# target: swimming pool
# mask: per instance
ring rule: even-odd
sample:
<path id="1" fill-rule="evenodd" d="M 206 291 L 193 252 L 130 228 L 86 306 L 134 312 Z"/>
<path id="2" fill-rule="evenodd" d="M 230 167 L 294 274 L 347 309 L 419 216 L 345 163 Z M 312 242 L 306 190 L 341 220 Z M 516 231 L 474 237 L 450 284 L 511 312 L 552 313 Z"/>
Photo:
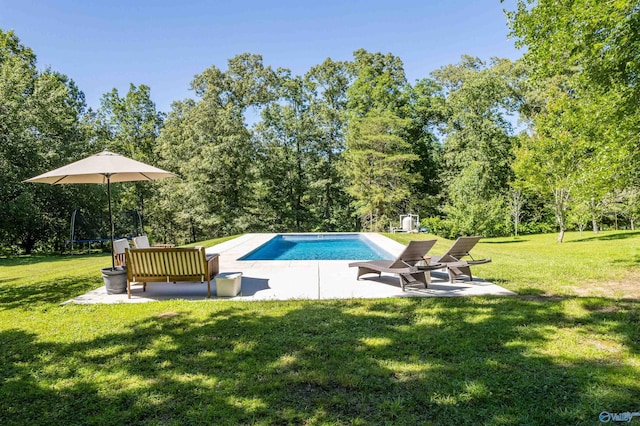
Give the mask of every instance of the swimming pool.
<path id="1" fill-rule="evenodd" d="M 355 234 L 280 234 L 237 260 L 370 260 L 393 259 L 393 256 L 376 245 L 363 235 Z"/>

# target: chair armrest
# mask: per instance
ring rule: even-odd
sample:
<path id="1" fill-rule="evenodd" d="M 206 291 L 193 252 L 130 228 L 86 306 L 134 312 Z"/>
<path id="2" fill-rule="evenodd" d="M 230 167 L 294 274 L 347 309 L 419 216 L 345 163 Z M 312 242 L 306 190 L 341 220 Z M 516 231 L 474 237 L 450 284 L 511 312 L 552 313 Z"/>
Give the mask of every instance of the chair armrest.
<path id="1" fill-rule="evenodd" d="M 430 264 L 420 265 L 416 268 L 420 271 L 427 271 L 441 269 L 445 268 L 447 265 L 444 263 L 428 263 Z"/>
<path id="2" fill-rule="evenodd" d="M 206 254 L 205 257 L 206 257 L 208 273 L 209 277 L 212 278 L 219 274 L 220 269 L 219 268 L 219 254 Z"/>
<path id="3" fill-rule="evenodd" d="M 491 262 L 492 261 L 491 258 L 485 258 L 487 259 L 470 260 L 466 260 L 466 264 L 467 263 L 470 265 L 477 265 Z"/>

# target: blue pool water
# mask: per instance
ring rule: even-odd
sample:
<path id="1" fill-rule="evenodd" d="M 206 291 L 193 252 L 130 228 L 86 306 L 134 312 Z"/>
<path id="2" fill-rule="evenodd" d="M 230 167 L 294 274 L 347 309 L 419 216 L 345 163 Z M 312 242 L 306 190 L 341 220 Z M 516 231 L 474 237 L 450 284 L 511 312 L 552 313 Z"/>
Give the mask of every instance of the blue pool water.
<path id="1" fill-rule="evenodd" d="M 365 237 L 357 234 L 307 234 L 303 235 L 278 235 L 238 260 L 370 260 L 393 259 L 394 257 L 374 244 Z"/>

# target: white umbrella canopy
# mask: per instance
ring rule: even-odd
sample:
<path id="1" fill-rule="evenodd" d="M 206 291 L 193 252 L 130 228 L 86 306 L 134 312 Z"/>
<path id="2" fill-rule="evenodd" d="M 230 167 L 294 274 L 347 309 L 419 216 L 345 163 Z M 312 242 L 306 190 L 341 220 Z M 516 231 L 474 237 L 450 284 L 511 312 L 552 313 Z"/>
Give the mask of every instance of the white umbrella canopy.
<path id="1" fill-rule="evenodd" d="M 28 182 L 36 182 L 52 184 L 90 183 L 101 184 L 112 182 L 141 181 L 149 181 L 161 178 L 175 177 L 175 174 L 105 150 L 105 151 L 26 180 Z"/>
<path id="2" fill-rule="evenodd" d="M 80 183 L 107 184 L 109 208 L 111 241 L 112 245 L 112 269 L 115 269 L 115 262 L 113 256 L 114 227 L 111 206 L 110 183 L 115 182 L 140 181 L 150 181 L 162 178 L 174 177 L 178 176 L 172 173 L 123 156 L 106 150 L 105 151 L 26 180 L 24 182 L 32 182 L 52 184 L 76 184 Z"/>

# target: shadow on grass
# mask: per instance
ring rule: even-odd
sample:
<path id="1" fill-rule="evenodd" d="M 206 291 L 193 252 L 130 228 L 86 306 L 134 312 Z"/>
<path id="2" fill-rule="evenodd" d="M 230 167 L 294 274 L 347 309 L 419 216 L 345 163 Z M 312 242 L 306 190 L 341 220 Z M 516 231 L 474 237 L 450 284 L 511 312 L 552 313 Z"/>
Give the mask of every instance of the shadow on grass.
<path id="1" fill-rule="evenodd" d="M 0 308 L 12 309 L 18 307 L 28 308 L 53 303 L 60 303 L 99 286 L 103 284 L 100 272 L 97 268 L 92 274 L 80 275 L 74 269 L 77 265 L 78 260 L 89 259 L 102 259 L 105 255 L 84 255 L 82 256 L 25 256 L 0 259 L 0 265 L 11 275 L 11 267 L 17 267 L 21 274 L 0 280 Z M 63 273 L 49 279 L 41 279 L 40 271 L 53 265 L 58 266 L 65 263 L 69 263 L 69 273 Z M 33 277 L 25 276 L 25 271 L 32 271 Z"/>
<path id="2" fill-rule="evenodd" d="M 155 314 L 137 315 L 134 307 L 122 307 L 131 318 L 113 311 L 123 324 L 117 331 L 68 342 L 44 341 L 21 330 L 6 330 L 0 333 L 0 375 L 4 380 L 0 392 L 1 424 L 313 424 L 596 424 L 599 411 L 627 411 L 636 406 L 640 386 L 619 382 L 622 377 L 637 377 L 636 369 L 605 357 L 583 356 L 582 352 L 554 353 L 544 349 L 561 337 L 556 333 L 579 326 L 592 330 L 586 341 L 598 343 L 621 339 L 637 355 L 638 322 L 629 322 L 630 316 L 638 317 L 638 304 L 620 304 L 613 310 L 594 309 L 599 301 L 573 299 L 591 309 L 578 320 L 566 313 L 562 300 L 540 302 L 515 298 L 454 298 L 365 301 L 261 304 L 231 303 L 210 304 L 199 316 L 190 311 L 161 312 L 165 305 L 159 303 Z M 69 315 L 82 308 L 69 309 Z"/>
<path id="3" fill-rule="evenodd" d="M 510 240 L 496 241 L 481 240 L 481 244 L 493 245 L 497 245 L 510 244 L 527 242 L 530 240 L 524 239 L 514 239 Z"/>
<path id="4" fill-rule="evenodd" d="M 614 265 L 621 265 L 626 267 L 630 267 L 637 266 L 640 262 L 640 256 L 638 255 L 634 255 L 636 256 L 631 256 L 627 257 L 618 259 L 612 259 L 610 262 Z M 626 255 L 628 256 L 628 253 L 621 253 L 621 255 Z"/>
<path id="5" fill-rule="evenodd" d="M 588 237 L 580 238 L 573 240 L 564 242 L 568 244 L 589 241 L 605 241 L 618 240 L 632 238 L 636 237 L 640 235 L 640 231 L 634 231 L 630 232 L 624 232 L 602 235 L 596 235 Z"/>
<path id="6" fill-rule="evenodd" d="M 25 255 L 0 258 L 0 266 L 36 266 L 42 263 L 71 262 L 84 259 L 94 259 L 100 257 L 105 257 L 105 253 L 96 253 L 94 254 L 81 254 L 49 255 Z"/>
<path id="7" fill-rule="evenodd" d="M 545 291 L 539 288 L 531 287 L 527 287 L 523 288 L 517 290 L 519 295 L 536 296 L 540 296 L 545 294 Z"/>
<path id="8" fill-rule="evenodd" d="M 79 277 L 75 276 L 56 279 L 55 282 L 41 282 L 16 286 L 0 286 L 0 308 L 11 309 L 20 307 L 29 309 L 34 307 L 51 304 L 61 303 L 83 293 L 96 288 L 103 284 L 103 283 L 98 271 L 95 277 Z"/>

